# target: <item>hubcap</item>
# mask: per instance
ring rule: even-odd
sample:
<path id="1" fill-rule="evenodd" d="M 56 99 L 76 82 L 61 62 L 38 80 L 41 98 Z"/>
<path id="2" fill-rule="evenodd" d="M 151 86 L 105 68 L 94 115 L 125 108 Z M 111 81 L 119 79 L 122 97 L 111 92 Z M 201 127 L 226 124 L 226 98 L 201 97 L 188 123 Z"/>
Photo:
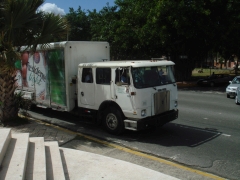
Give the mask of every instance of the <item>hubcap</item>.
<path id="1" fill-rule="evenodd" d="M 109 129 L 114 130 L 116 129 L 118 125 L 118 121 L 116 116 L 112 113 L 109 113 L 106 118 L 106 123 Z"/>

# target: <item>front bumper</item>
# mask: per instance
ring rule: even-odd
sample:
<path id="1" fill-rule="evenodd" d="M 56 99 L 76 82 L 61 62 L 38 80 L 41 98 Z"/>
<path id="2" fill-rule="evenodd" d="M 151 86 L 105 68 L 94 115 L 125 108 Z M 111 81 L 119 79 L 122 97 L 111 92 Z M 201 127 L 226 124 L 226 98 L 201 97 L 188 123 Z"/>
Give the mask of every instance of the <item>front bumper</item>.
<path id="1" fill-rule="evenodd" d="M 235 98 L 236 94 L 236 90 L 227 90 L 226 93 L 227 95 L 234 96 Z"/>
<path id="2" fill-rule="evenodd" d="M 158 115 L 141 119 L 135 121 L 131 120 L 124 120 L 125 128 L 126 129 L 137 131 L 144 129 L 148 129 L 148 128 L 161 126 L 165 124 L 178 118 L 178 110 L 172 110 Z"/>

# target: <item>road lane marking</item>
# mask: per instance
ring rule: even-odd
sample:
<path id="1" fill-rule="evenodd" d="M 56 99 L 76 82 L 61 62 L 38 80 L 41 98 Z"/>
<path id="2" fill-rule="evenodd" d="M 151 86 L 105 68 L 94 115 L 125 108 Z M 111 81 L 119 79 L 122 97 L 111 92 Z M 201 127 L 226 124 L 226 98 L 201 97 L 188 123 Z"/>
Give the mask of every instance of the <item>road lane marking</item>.
<path id="1" fill-rule="evenodd" d="M 165 164 L 173 167 L 188 171 L 202 176 L 210 178 L 216 180 L 226 180 L 226 179 L 213 174 L 208 173 L 195 169 L 185 166 L 181 165 L 171 161 L 166 160 L 162 158 L 158 157 L 148 154 L 144 153 L 134 149 L 128 148 L 115 144 L 102 140 L 99 139 L 94 137 L 70 130 L 64 128 L 57 125 L 51 124 L 34 118 L 28 117 L 21 115 L 23 117 L 27 118 L 27 119 L 36 121 L 46 125 L 51 126 L 55 128 L 68 133 L 77 135 L 104 145 L 109 146 L 107 147 L 112 147 L 125 152 L 138 156 Z"/>
<path id="2" fill-rule="evenodd" d="M 230 137 L 232 135 L 224 134 L 220 134 L 224 136 Z"/>

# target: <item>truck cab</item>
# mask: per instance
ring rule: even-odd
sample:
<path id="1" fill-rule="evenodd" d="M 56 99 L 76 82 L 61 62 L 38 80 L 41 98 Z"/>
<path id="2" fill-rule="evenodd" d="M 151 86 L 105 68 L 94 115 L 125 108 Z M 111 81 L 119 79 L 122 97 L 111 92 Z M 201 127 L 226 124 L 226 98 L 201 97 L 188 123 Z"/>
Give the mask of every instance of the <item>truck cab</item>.
<path id="1" fill-rule="evenodd" d="M 174 63 L 170 61 L 147 60 L 135 61 L 130 60 L 128 61 L 113 61 L 90 63 L 83 63 L 79 64 L 78 69 L 77 98 L 77 102 L 79 111 L 79 115 L 86 116 L 90 116 L 95 118 L 97 122 L 103 124 L 103 125 L 107 131 L 113 134 L 120 134 L 126 129 L 136 131 L 148 128 L 162 125 L 170 121 L 177 119 L 178 115 L 177 102 L 177 87 L 174 76 Z"/>

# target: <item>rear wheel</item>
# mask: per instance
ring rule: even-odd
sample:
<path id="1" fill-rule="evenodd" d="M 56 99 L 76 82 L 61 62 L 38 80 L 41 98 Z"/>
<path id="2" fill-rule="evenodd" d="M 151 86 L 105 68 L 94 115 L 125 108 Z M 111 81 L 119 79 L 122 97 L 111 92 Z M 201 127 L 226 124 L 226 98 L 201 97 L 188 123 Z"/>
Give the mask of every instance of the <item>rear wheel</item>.
<path id="1" fill-rule="evenodd" d="M 230 96 L 231 95 L 227 94 L 227 98 L 230 98 Z"/>
<path id="2" fill-rule="evenodd" d="M 109 107 L 111 108 L 106 109 L 104 113 L 104 117 L 103 122 L 104 127 L 109 133 L 117 135 L 120 134 L 124 131 L 124 127 L 123 118 L 121 114 L 120 110 L 116 109 L 117 108 Z"/>

